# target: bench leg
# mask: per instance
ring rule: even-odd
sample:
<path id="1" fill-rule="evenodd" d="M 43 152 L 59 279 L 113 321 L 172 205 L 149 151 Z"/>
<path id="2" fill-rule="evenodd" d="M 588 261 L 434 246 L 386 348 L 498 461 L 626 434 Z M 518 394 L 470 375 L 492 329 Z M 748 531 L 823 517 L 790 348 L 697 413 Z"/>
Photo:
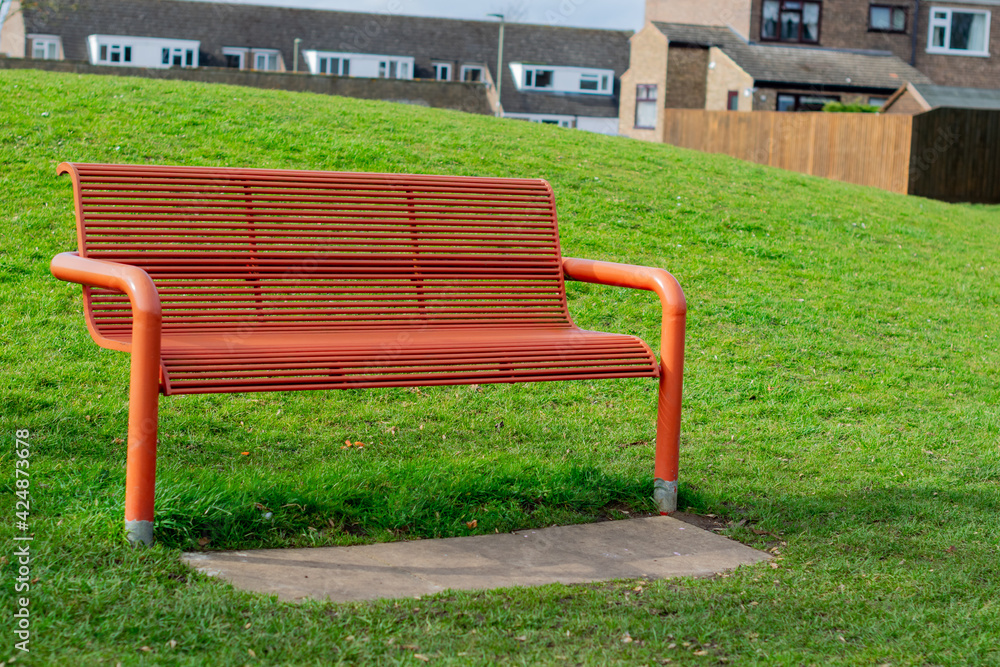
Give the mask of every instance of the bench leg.
<path id="1" fill-rule="evenodd" d="M 125 524 L 128 541 L 134 545 L 141 544 L 150 545 L 153 541 L 154 498 L 158 420 L 159 378 L 159 355 L 142 354 L 137 346 L 132 352 L 130 380 L 125 509 Z"/>
<path id="2" fill-rule="evenodd" d="M 679 452 L 683 351 L 682 344 L 679 358 L 671 359 L 665 357 L 661 363 L 658 394 L 655 460 L 654 500 L 662 516 L 677 511 Z"/>

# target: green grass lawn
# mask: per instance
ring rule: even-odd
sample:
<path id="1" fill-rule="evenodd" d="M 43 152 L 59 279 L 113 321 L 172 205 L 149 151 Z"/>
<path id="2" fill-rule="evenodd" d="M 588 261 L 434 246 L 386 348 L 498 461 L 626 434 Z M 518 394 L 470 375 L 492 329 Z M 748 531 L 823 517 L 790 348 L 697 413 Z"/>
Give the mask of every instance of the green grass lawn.
<path id="1" fill-rule="evenodd" d="M 14 655 L 15 430 L 31 431 L 32 641 L 14 664 L 425 664 L 689 664 L 1000 665 L 1000 273 L 1000 208 L 943 204 L 819 179 L 670 147 L 453 112 L 321 96 L 177 82 L 4 71 L 0 73 L 0 392 L 2 398 L 3 582 L 0 661 Z M 85 328 L 79 287 L 52 279 L 48 260 L 77 246 L 69 182 L 54 175 L 63 160 L 538 177 L 549 179 L 557 192 L 564 255 L 665 267 L 680 280 L 689 302 L 681 467 L 681 508 L 718 517 L 731 538 L 778 553 L 778 560 L 711 579 L 637 582 L 441 594 L 430 598 L 355 604 L 288 604 L 235 590 L 179 564 L 181 550 L 326 545 L 475 534 L 651 513 L 655 382 L 626 380 L 527 385 L 176 397 L 161 400 L 156 547 L 132 551 L 122 540 L 128 356 L 94 346 Z M 570 312 L 583 327 L 640 335 L 656 349 L 659 306 L 651 293 L 569 283 Z M 346 438 L 365 442 L 364 450 L 340 448 Z"/>

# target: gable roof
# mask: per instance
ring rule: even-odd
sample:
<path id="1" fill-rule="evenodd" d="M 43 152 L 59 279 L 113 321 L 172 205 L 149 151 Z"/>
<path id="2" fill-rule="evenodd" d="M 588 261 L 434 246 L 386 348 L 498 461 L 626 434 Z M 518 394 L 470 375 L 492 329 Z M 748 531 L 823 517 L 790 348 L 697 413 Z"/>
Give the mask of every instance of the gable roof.
<path id="1" fill-rule="evenodd" d="M 66 59 L 87 60 L 86 37 L 91 34 L 111 34 L 200 40 L 202 66 L 225 66 L 222 47 L 249 47 L 279 49 L 288 68 L 293 61 L 293 41 L 301 38 L 300 50 L 312 49 L 415 57 L 415 76 L 431 78 L 431 61 L 452 61 L 457 65 L 474 63 L 486 66 L 496 80 L 498 22 L 475 21 L 348 12 L 181 0 L 89 0 L 65 5 L 61 11 L 24 9 L 26 32 L 61 35 Z M 507 63 L 520 61 L 541 64 L 613 69 L 617 79 L 628 67 L 630 31 L 589 29 L 507 23 L 505 31 L 502 103 L 508 113 L 542 113 L 618 117 L 618 97 L 517 91 Z"/>
<path id="2" fill-rule="evenodd" d="M 718 47 L 752 77 L 758 85 L 772 84 L 833 87 L 845 89 L 856 88 L 894 90 L 906 82 L 931 83 L 930 79 L 894 55 L 887 52 L 860 51 L 820 48 L 773 46 L 748 42 L 731 28 L 655 22 L 654 26 L 665 35 L 670 43 L 702 47 Z"/>

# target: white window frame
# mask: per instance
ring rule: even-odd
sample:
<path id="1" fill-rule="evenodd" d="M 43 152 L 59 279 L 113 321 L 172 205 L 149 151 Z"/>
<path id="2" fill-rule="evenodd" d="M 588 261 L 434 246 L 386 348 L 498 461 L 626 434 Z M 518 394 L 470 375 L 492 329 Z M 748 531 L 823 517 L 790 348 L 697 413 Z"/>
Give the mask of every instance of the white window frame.
<path id="1" fill-rule="evenodd" d="M 168 67 L 192 68 L 196 67 L 197 55 L 196 50 L 182 47 L 161 47 L 161 60 L 161 64 Z M 180 63 L 174 61 L 179 57 Z M 167 56 L 165 61 L 162 56 Z"/>
<path id="2" fill-rule="evenodd" d="M 244 47 L 223 47 L 222 52 L 224 57 L 229 56 L 234 56 L 239 57 L 239 65 L 238 69 L 242 70 L 247 69 L 249 49 Z"/>
<path id="3" fill-rule="evenodd" d="M 323 55 L 317 57 L 317 64 L 318 74 L 325 76 L 350 76 L 350 58 L 341 56 Z"/>
<path id="4" fill-rule="evenodd" d="M 62 50 L 61 37 L 56 35 L 28 35 L 27 37 L 31 42 L 32 48 L 30 57 L 34 59 L 55 60 L 62 60 Z M 43 52 L 41 58 L 36 57 L 36 51 L 41 47 Z"/>
<path id="5" fill-rule="evenodd" d="M 453 67 L 452 63 L 446 62 L 432 62 L 432 64 L 434 79 L 440 81 L 452 81 L 452 71 Z"/>
<path id="6" fill-rule="evenodd" d="M 554 90 L 555 69 L 551 67 L 541 66 L 525 66 L 522 81 L 522 88 L 529 90 L 540 90 L 545 91 Z M 537 86 L 538 72 L 544 72 L 548 74 L 550 83 L 546 86 Z"/>
<path id="7" fill-rule="evenodd" d="M 981 57 L 989 57 L 991 12 L 987 10 L 935 6 L 931 6 L 929 14 L 927 43 L 926 52 L 936 54 L 959 55 Z M 951 30 L 952 16 L 954 12 L 985 15 L 984 51 L 976 51 L 950 48 L 950 46 L 941 47 L 933 45 L 935 28 L 944 28 L 944 41 L 946 45 L 951 45 Z M 945 17 L 939 18 L 935 15 L 939 13 L 944 13 Z"/>
<path id="8" fill-rule="evenodd" d="M 410 79 L 409 66 L 408 60 L 393 58 L 388 58 L 379 61 L 379 66 L 377 78 L 392 79 Z"/>
<path id="9" fill-rule="evenodd" d="M 256 71 L 279 71 L 280 61 L 280 52 L 276 49 L 251 49 L 251 61 L 252 69 Z M 264 59 L 264 67 L 260 67 L 260 59 Z M 273 67 L 267 66 L 273 64 Z"/>
<path id="10" fill-rule="evenodd" d="M 463 65 L 461 68 L 461 81 L 466 82 L 481 83 L 485 83 L 486 78 L 485 75 L 485 67 L 481 65 Z M 479 71 L 479 77 L 477 81 L 473 81 L 467 78 L 468 74 L 473 71 Z"/>
<path id="11" fill-rule="evenodd" d="M 133 45 L 124 43 L 104 43 L 98 45 L 98 60 L 99 64 L 105 64 L 121 66 L 127 66 L 131 65 L 133 61 L 132 57 Z M 117 54 L 118 58 L 114 59 Z"/>

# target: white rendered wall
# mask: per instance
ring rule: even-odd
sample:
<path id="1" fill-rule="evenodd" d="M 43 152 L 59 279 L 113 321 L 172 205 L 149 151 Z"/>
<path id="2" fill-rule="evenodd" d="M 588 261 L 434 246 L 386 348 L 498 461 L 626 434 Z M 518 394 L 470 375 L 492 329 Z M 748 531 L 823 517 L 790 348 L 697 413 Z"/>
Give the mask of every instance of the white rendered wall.
<path id="1" fill-rule="evenodd" d="M 162 51 L 165 47 L 170 49 L 172 62 L 174 50 L 179 49 L 182 56 L 182 67 L 199 67 L 200 42 L 196 40 L 183 40 L 163 38 L 111 35 L 90 35 L 87 39 L 89 59 L 92 65 L 127 66 L 168 69 L 173 64 L 163 64 Z M 111 46 L 131 47 L 131 62 L 113 62 L 100 60 L 100 45 Z M 186 64 L 186 52 L 189 50 L 193 51 L 193 60 L 190 66 Z"/>

